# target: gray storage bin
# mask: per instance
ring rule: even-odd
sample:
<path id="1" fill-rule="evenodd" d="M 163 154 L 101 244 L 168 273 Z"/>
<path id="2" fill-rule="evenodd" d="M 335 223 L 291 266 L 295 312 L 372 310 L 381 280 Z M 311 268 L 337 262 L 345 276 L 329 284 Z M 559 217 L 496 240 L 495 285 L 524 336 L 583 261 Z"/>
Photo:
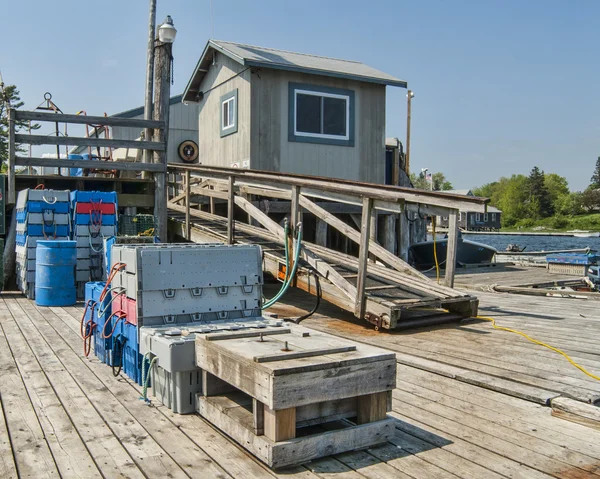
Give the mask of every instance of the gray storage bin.
<path id="1" fill-rule="evenodd" d="M 172 373 L 167 371 L 158 365 L 152 367 L 151 376 L 152 391 L 157 400 L 174 412 L 180 414 L 190 414 L 196 412 L 196 395 L 202 391 L 202 373 L 199 368 L 189 371 L 184 371 Z"/>

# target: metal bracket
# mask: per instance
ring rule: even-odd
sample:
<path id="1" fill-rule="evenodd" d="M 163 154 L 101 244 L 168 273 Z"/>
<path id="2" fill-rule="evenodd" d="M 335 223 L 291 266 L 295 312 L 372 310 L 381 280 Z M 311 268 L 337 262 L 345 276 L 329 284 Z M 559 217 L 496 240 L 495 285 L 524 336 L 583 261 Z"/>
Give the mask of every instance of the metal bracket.
<path id="1" fill-rule="evenodd" d="M 376 315 L 372 313 L 366 312 L 364 318 L 365 320 L 375 325 L 375 330 L 378 331 L 382 328 L 383 320 L 382 316 Z"/>

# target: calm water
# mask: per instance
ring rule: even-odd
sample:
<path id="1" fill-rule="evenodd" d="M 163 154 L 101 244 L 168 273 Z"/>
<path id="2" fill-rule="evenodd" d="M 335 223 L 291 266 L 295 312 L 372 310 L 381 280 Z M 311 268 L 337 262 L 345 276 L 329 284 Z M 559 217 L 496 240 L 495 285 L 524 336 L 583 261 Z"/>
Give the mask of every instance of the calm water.
<path id="1" fill-rule="evenodd" d="M 509 244 L 517 244 L 521 248 L 526 247 L 525 251 L 543 251 L 583 248 L 589 247 L 596 250 L 600 251 L 600 238 L 587 238 L 556 236 L 496 235 L 475 235 L 463 234 L 463 238 L 492 246 L 500 251 L 504 251 Z"/>

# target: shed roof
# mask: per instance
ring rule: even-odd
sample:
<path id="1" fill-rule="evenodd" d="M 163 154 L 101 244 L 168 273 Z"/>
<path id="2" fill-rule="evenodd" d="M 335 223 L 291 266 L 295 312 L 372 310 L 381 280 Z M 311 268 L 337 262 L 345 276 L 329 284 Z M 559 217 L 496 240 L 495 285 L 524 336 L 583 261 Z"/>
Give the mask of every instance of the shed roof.
<path id="1" fill-rule="evenodd" d="M 183 94 L 184 101 L 197 101 L 199 86 L 210 66 L 213 51 L 221 52 L 246 67 L 266 68 L 300 72 L 348 79 L 406 88 L 408 84 L 404 81 L 359 62 L 261 47 L 216 40 L 209 40 Z"/>

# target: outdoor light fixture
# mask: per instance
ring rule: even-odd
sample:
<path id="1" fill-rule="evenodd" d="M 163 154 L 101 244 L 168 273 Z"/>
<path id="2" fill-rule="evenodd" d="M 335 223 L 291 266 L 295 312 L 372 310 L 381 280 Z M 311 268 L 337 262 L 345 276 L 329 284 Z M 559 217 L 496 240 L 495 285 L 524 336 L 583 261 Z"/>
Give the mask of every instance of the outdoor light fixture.
<path id="1" fill-rule="evenodd" d="M 411 90 L 409 90 L 407 94 L 407 98 L 414 98 L 414 92 Z"/>
<path id="2" fill-rule="evenodd" d="M 159 26 L 158 33 L 158 37 L 160 42 L 165 43 L 173 43 L 175 39 L 177 31 L 174 26 L 173 21 L 170 15 L 167 15 L 165 21 Z"/>

